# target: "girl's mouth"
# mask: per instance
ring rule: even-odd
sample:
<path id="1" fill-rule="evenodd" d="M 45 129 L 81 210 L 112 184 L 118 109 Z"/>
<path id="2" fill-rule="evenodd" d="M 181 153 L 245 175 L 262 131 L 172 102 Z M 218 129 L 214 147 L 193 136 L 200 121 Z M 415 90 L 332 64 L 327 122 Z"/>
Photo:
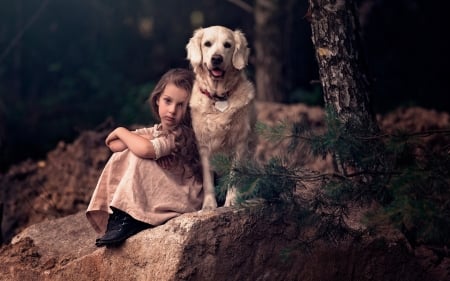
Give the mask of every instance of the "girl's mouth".
<path id="1" fill-rule="evenodd" d="M 175 118 L 171 117 L 165 117 L 165 119 L 166 121 L 171 123 L 175 121 Z"/>

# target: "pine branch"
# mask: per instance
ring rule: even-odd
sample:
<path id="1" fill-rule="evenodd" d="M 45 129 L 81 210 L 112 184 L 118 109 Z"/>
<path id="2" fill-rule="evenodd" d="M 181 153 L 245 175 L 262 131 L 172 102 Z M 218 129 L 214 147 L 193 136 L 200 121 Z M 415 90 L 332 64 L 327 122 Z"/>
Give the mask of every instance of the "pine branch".
<path id="1" fill-rule="evenodd" d="M 361 140 L 371 140 L 385 138 L 401 138 L 422 137 L 428 137 L 434 135 L 441 134 L 446 135 L 450 135 L 450 129 L 444 129 L 440 130 L 429 130 L 417 132 L 409 133 L 405 132 L 400 134 L 382 134 L 371 136 L 360 136 L 356 135 L 355 137 Z"/>
<path id="2" fill-rule="evenodd" d="M 363 205 L 376 201 L 380 208 L 367 216 L 366 226 L 372 231 L 380 224 L 390 224 L 401 230 L 413 244 L 419 241 L 450 246 L 450 201 L 450 186 L 449 173 L 450 159 L 448 138 L 450 129 L 441 129 L 410 133 L 403 132 L 369 135 L 363 130 L 363 126 L 345 126 L 332 111 L 327 111 L 326 120 L 326 130 L 319 133 L 313 132 L 309 126 L 303 122 L 292 124 L 281 122 L 273 126 L 258 123 L 258 132 L 268 140 L 276 143 L 289 140 L 288 151 L 310 149 L 315 156 L 336 155 L 341 169 L 328 173 L 307 170 L 285 164 L 293 162 L 286 159 L 273 158 L 267 164 L 242 163 L 234 167 L 235 179 L 224 177 L 224 183 L 230 183 L 241 187 L 240 192 L 245 195 L 240 198 L 241 203 L 251 198 L 262 198 L 280 206 L 293 205 L 299 212 L 299 227 L 305 227 L 306 238 L 298 243 L 311 248 L 318 240 L 337 241 L 345 237 L 357 237 L 362 231 L 352 229 L 345 223 L 349 205 Z M 303 196 L 299 190 L 312 184 L 319 187 L 313 190 L 315 195 Z M 439 146 L 430 146 L 424 137 L 434 137 L 442 139 Z"/>

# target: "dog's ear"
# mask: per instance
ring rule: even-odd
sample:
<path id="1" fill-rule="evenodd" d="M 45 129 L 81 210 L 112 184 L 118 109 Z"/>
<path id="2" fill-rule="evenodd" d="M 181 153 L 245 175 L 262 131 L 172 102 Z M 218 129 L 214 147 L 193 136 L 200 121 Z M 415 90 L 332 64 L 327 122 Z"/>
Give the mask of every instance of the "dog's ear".
<path id="1" fill-rule="evenodd" d="M 239 70 L 243 69 L 247 64 L 248 62 L 248 58 L 250 50 L 247 46 L 247 41 L 245 36 L 240 30 L 236 30 L 233 32 L 235 43 L 235 49 L 233 55 L 232 62 L 234 67 Z"/>
<path id="2" fill-rule="evenodd" d="M 198 28 L 200 29 L 195 30 L 193 35 L 186 46 L 187 54 L 187 58 L 190 62 L 191 64 L 194 68 L 199 65 L 201 64 L 202 60 L 201 45 L 201 41 L 204 33 L 203 28 Z"/>

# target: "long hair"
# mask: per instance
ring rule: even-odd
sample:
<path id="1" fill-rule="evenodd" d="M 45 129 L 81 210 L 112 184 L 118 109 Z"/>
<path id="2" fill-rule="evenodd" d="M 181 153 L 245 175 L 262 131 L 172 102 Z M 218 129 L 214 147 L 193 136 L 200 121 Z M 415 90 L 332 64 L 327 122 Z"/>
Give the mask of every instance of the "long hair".
<path id="1" fill-rule="evenodd" d="M 176 157 L 177 160 L 192 170 L 192 174 L 198 182 L 202 180 L 202 171 L 194 132 L 192 126 L 190 110 L 187 102 L 185 105 L 183 118 L 175 129 L 171 133 L 175 135 L 175 149 L 172 154 Z M 167 85 L 172 84 L 181 89 L 185 90 L 188 94 L 188 102 L 190 98 L 195 77 L 193 72 L 189 70 L 180 68 L 174 68 L 165 73 L 158 82 L 150 95 L 149 99 L 151 110 L 156 120 L 161 121 L 158 112 L 158 107 L 157 102 Z"/>

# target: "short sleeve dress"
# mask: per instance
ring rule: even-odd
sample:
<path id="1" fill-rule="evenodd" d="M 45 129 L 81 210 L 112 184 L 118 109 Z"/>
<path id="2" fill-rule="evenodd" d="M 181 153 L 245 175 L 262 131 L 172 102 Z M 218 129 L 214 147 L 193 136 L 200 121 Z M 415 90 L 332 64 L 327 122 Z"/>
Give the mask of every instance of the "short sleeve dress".
<path id="1" fill-rule="evenodd" d="M 203 191 L 202 184 L 193 177 L 190 167 L 182 166 L 175 166 L 169 169 L 163 169 L 155 160 L 138 157 L 127 149 L 121 152 L 113 153 L 106 165 L 99 179 L 86 212 L 86 217 L 97 233 L 105 233 L 108 217 L 111 212 L 110 205 L 127 213 L 137 220 L 156 226 L 164 223 L 168 220 L 184 213 L 197 211 L 201 209 L 203 198 Z M 149 128 L 137 129 L 136 133 L 148 137 L 156 149 L 157 157 L 168 155 L 175 146 L 173 134 L 160 130 L 160 124 Z"/>

